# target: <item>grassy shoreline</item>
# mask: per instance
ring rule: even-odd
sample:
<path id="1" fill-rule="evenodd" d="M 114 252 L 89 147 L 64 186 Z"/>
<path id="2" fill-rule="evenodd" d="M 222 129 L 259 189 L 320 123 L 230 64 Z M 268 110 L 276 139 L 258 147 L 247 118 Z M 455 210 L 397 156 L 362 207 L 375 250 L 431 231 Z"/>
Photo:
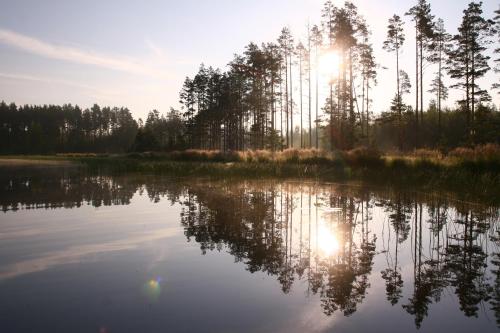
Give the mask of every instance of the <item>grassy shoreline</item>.
<path id="1" fill-rule="evenodd" d="M 166 153 L 138 153 L 105 155 L 107 154 L 75 154 L 8 156 L 0 156 L 0 166 L 45 165 L 82 164 L 93 170 L 115 173 L 134 172 L 160 174 L 176 176 L 193 176 L 253 178 L 303 178 L 337 182 L 358 181 L 375 185 L 405 187 L 410 189 L 429 190 L 438 188 L 447 191 L 460 192 L 469 197 L 500 197 L 500 155 L 495 150 L 469 151 L 459 156 L 448 156 L 444 157 L 425 151 L 416 154 L 400 156 L 380 155 L 367 149 L 348 152 L 332 153 L 313 150 L 291 150 L 275 153 L 267 151 L 256 151 L 225 153 L 214 151 L 190 151 Z"/>

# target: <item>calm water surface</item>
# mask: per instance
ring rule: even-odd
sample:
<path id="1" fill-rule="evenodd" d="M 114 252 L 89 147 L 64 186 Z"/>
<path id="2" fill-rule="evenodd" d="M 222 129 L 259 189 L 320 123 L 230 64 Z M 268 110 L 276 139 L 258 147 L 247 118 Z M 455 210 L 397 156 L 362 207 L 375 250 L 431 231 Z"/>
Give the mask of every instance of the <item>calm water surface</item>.
<path id="1" fill-rule="evenodd" d="M 2 169 L 0 176 L 0 298 L 0 332 L 7 332 L 400 332 L 498 332 L 500 325 L 500 249 L 499 206 L 463 202 L 449 196 L 303 181 L 213 181 L 201 179 L 172 179 L 156 176 L 119 176 L 93 175 L 81 170 L 54 168 Z"/>

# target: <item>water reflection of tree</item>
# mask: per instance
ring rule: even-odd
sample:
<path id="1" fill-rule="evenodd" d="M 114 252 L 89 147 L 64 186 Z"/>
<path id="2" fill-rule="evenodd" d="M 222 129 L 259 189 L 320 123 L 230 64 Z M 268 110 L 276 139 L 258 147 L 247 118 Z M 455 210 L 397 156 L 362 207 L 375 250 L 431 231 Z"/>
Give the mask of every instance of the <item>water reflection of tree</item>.
<path id="1" fill-rule="evenodd" d="M 401 273 L 401 268 L 398 264 L 399 247 L 401 243 L 407 240 L 411 229 L 410 225 L 412 209 L 410 200 L 403 193 L 398 192 L 392 200 L 388 199 L 379 201 L 377 205 L 384 207 L 384 211 L 387 212 L 388 221 L 394 230 L 396 238 L 394 243 L 394 256 L 388 250 L 386 253 L 387 268 L 381 272 L 382 277 L 386 283 L 386 292 L 387 300 L 393 305 L 397 304 L 400 298 L 402 297 L 403 281 Z M 388 231 L 390 237 L 390 228 Z"/>
<path id="2" fill-rule="evenodd" d="M 353 314 L 357 308 L 357 304 L 361 303 L 364 298 L 369 285 L 368 280 L 368 276 L 371 272 L 375 250 L 375 238 L 369 238 L 368 220 L 365 220 L 364 211 L 365 201 L 355 203 L 354 198 L 341 196 L 336 198 L 330 197 L 330 205 L 341 209 L 340 219 L 337 220 L 338 226 L 340 233 L 340 249 L 336 255 L 332 258 L 327 258 L 322 262 L 326 266 L 323 287 L 321 291 L 321 301 L 325 314 L 330 315 L 339 310 L 346 316 Z M 358 214 L 361 215 L 359 224 L 361 225 L 361 238 L 358 244 L 355 243 L 353 237 L 357 222 Z M 364 208 L 360 212 L 360 205 Z"/>
<path id="3" fill-rule="evenodd" d="M 11 210 L 43 208 L 72 208 L 87 204 L 97 207 L 102 206 L 129 204 L 133 195 L 137 190 L 137 183 L 132 184 L 125 179 L 120 184 L 106 176 L 85 174 L 72 169 L 55 170 L 37 169 L 29 172 L 0 172 L 0 204 L 4 212 Z"/>
<path id="4" fill-rule="evenodd" d="M 445 259 L 445 268 L 450 274 L 449 283 L 455 288 L 455 292 L 459 300 L 460 308 L 466 316 L 477 316 L 479 308 L 479 304 L 489 299 L 491 288 L 487 282 L 485 276 L 487 255 L 479 241 L 481 237 L 486 231 L 489 226 L 481 220 L 470 211 L 459 213 L 460 217 L 456 220 L 457 230 L 448 236 L 449 243 L 446 248 Z"/>
<path id="5" fill-rule="evenodd" d="M 308 184 L 192 181 L 185 182 L 167 181 L 160 177 L 109 176 L 67 171 L 52 174 L 46 172 L 12 175 L 0 175 L 0 204 L 4 211 L 33 208 L 79 207 L 84 204 L 96 206 L 129 204 L 135 193 L 146 193 L 152 202 L 167 200 L 181 205 L 181 223 L 188 241 L 196 241 L 204 255 L 208 251 L 227 251 L 250 272 L 262 271 L 278 280 L 284 293 L 288 293 L 299 280 L 306 283 L 308 293 L 319 297 L 323 312 L 328 315 L 339 313 L 350 315 L 354 313 L 369 291 L 377 240 L 372 229 L 379 226 L 379 221 L 372 223 L 374 211 L 386 218 L 388 228 L 384 227 L 383 248 L 387 263 L 381 274 L 386 286 L 386 299 L 393 305 L 397 304 L 405 292 L 404 286 L 412 287 L 412 292 L 401 307 L 414 317 L 416 326 L 420 327 L 428 313 L 430 304 L 439 302 L 445 288 L 456 294 L 460 309 L 467 316 L 478 316 L 480 308 L 488 303 L 500 326 L 500 258 L 498 228 L 498 208 L 487 208 L 449 201 L 439 196 L 410 194 L 398 191 L 372 193 L 363 188 Z M 323 254 L 320 242 L 322 226 L 337 236 L 338 248 L 334 253 Z M 402 276 L 401 264 L 409 262 L 410 258 L 402 257 L 402 249 L 409 249 L 413 263 L 413 278 Z"/>

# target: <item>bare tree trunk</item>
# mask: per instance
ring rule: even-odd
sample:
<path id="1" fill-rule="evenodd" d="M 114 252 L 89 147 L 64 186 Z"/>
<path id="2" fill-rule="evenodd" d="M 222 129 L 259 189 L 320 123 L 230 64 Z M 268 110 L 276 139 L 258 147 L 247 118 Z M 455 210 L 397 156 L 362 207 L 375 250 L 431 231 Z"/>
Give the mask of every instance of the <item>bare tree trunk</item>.
<path id="1" fill-rule="evenodd" d="M 366 132 L 368 145 L 370 144 L 370 140 L 369 123 L 369 90 L 370 86 L 369 83 L 369 79 L 368 77 L 366 84 L 367 85 L 366 92 Z"/>
<path id="2" fill-rule="evenodd" d="M 316 81 L 315 94 L 315 110 L 316 112 L 315 117 L 315 121 L 316 141 L 316 149 L 319 149 L 319 125 L 318 113 L 319 95 L 319 77 L 318 65 L 319 59 L 318 52 L 318 48 L 316 45 L 316 59 L 315 63 L 316 67 L 316 73 L 315 77 Z"/>
<path id="3" fill-rule="evenodd" d="M 397 94 L 398 116 L 398 142 L 399 150 L 402 151 L 402 120 L 401 99 L 400 84 L 399 63 L 399 50 L 397 46 L 396 48 L 396 57 L 397 79 Z"/>
<path id="4" fill-rule="evenodd" d="M 308 77 L 308 105 L 309 125 L 309 146 L 311 149 L 312 145 L 312 128 L 311 119 L 312 121 L 311 114 L 311 63 L 311 44 L 310 29 L 308 24 Z"/>
<path id="5" fill-rule="evenodd" d="M 417 21 L 415 21 L 416 27 L 415 25 L 416 31 L 415 45 L 416 49 L 416 99 L 415 118 L 416 122 L 415 123 L 415 147 L 416 149 L 419 145 L 419 67 L 418 63 L 419 63 L 418 41 L 418 30 Z"/>
<path id="6" fill-rule="evenodd" d="M 288 57 L 287 53 L 285 53 L 285 71 L 286 69 L 285 76 L 285 103 L 286 123 L 286 143 L 287 149 L 289 146 L 289 108 L 288 89 L 288 61 L 287 57 Z"/>
<path id="7" fill-rule="evenodd" d="M 420 119 L 421 128 L 423 128 L 423 112 L 424 108 L 423 99 L 424 92 L 423 85 L 423 37 L 421 37 L 420 40 L 420 116 L 421 114 Z"/>
<path id="8" fill-rule="evenodd" d="M 441 90 L 442 86 L 442 82 L 441 78 L 442 78 L 441 74 L 442 70 L 442 46 L 440 43 L 439 49 L 439 53 L 438 74 L 438 132 L 441 136 L 441 104 L 442 92 Z"/>
<path id="9" fill-rule="evenodd" d="M 300 143 L 300 148 L 304 148 L 303 137 L 303 94 L 302 85 L 303 81 L 302 64 L 302 53 L 299 57 L 299 77 L 300 81 L 299 85 L 300 99 L 299 97 L 300 103 L 300 139 L 301 145 Z"/>
<path id="10" fill-rule="evenodd" d="M 290 145 L 293 149 L 294 142 L 293 141 L 294 128 L 293 127 L 293 83 L 292 63 L 292 55 L 291 52 L 289 56 L 290 58 L 290 125 L 291 129 L 290 134 Z"/>
<path id="11" fill-rule="evenodd" d="M 330 149 L 333 150 L 334 148 L 334 118 L 333 114 L 334 110 L 333 99 L 333 82 L 330 82 L 330 126 Z"/>
<path id="12" fill-rule="evenodd" d="M 475 138 L 475 86 L 475 69 L 474 54 L 472 51 L 471 58 L 471 143 L 474 144 Z"/>
<path id="13" fill-rule="evenodd" d="M 282 65 L 280 61 L 279 68 L 279 72 L 280 82 L 279 86 L 280 90 L 280 150 L 283 150 L 283 104 L 283 100 L 282 81 Z"/>

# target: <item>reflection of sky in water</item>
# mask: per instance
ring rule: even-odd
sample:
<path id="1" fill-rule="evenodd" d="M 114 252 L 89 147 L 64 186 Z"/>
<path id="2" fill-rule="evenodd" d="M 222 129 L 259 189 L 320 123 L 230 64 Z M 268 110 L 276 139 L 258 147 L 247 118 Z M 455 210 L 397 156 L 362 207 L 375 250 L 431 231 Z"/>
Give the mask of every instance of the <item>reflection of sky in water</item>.
<path id="1" fill-rule="evenodd" d="M 1 258 L 6 260 L 0 268 L 0 279 L 42 270 L 62 264 L 96 260 L 95 256 L 103 253 L 128 250 L 140 247 L 142 244 L 168 238 L 175 234 L 181 233 L 180 229 L 165 223 L 165 219 L 174 220 L 178 218 L 179 210 L 164 203 L 155 206 L 154 212 L 147 208 L 151 204 L 146 196 L 136 196 L 133 206 L 109 206 L 97 208 L 86 206 L 78 209 L 78 214 L 73 210 L 27 210 L 8 214 L 9 218 L 3 226 L 0 235 L 2 253 Z"/>
<path id="2" fill-rule="evenodd" d="M 18 332 L 33 331 L 68 332 L 246 331 L 283 332 L 326 331 L 415 331 L 415 319 L 402 306 L 408 303 L 414 292 L 415 247 L 413 229 L 409 230 L 406 240 L 398 245 L 396 258 L 396 235 L 387 206 L 375 202 L 372 197 L 362 201 L 357 197 L 330 198 L 336 188 L 326 185 L 319 189 L 304 183 L 251 188 L 251 183 L 229 192 L 203 184 L 189 186 L 191 195 L 182 194 L 173 204 L 164 194 L 150 198 L 144 188 L 134 194 L 129 205 L 102 206 L 98 208 L 86 205 L 75 209 L 33 209 L 1 214 L 0 230 L 0 331 Z M 437 329 L 459 332 L 475 330 L 496 331 L 493 315 L 486 300 L 479 304 L 478 318 L 464 316 L 453 290 L 449 286 L 439 301 L 430 303 L 420 331 L 425 332 Z M 386 282 L 380 273 L 396 264 L 404 282 L 399 302 L 393 306 L 386 300 Z M 423 231 L 421 238 L 423 260 L 438 258 L 438 238 L 429 232 L 430 212 L 424 202 L 422 217 Z M 439 244 L 444 244 L 444 232 L 463 232 L 463 225 L 450 224 L 439 232 Z M 316 292 L 308 279 L 333 274 Z M 483 235 L 477 235 L 477 242 L 493 253 L 497 247 Z M 339 308 L 330 317 L 324 314 L 325 303 L 334 300 Z M 356 311 L 345 317 L 340 308 L 343 300 L 346 305 L 355 304 Z M 364 273 L 365 253 L 374 252 L 369 270 Z M 448 221 L 462 218 L 454 208 L 447 215 Z M 291 277 L 291 288 L 283 294 L 282 284 Z M 484 279 L 494 279 L 488 267 Z M 408 224 L 413 227 L 414 217 L 410 212 Z M 267 215 L 261 211 L 267 204 L 269 209 Z M 148 186 L 160 186 L 157 179 Z M 345 292 L 353 297 L 342 300 Z M 260 217 L 267 221 L 259 225 Z M 282 252 L 271 252 L 280 247 Z"/>

